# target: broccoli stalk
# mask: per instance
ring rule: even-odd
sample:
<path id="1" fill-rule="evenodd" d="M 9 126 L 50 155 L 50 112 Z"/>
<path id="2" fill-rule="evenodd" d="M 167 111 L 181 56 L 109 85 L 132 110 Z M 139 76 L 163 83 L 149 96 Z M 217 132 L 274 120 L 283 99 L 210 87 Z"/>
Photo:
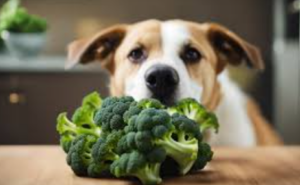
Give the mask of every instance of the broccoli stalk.
<path id="1" fill-rule="evenodd" d="M 81 107 L 78 108 L 75 112 L 72 117 L 72 121 L 67 118 L 67 113 L 62 113 L 58 115 L 56 128 L 59 133 L 61 136 L 60 143 L 63 148 L 65 152 L 68 152 L 71 146 L 72 141 L 76 138 L 76 136 L 84 134 L 92 135 L 98 137 L 100 136 L 101 130 L 95 123 L 93 118 L 96 111 L 100 106 L 102 101 L 99 94 L 97 92 L 93 92 L 84 97 Z"/>
<path id="2" fill-rule="evenodd" d="M 158 145 L 162 147 L 166 150 L 167 155 L 174 159 L 178 164 L 179 166 L 180 174 L 184 175 L 185 174 L 191 169 L 194 163 L 197 158 L 198 148 L 198 140 L 194 138 L 188 141 L 183 143 L 176 141 L 172 138 L 172 132 L 170 132 L 166 134 L 160 139 L 158 139 L 154 142 Z"/>
<path id="3" fill-rule="evenodd" d="M 141 153 L 137 151 L 133 151 L 130 153 L 126 153 L 122 154 L 120 158 L 116 160 L 111 164 L 110 169 L 111 173 L 115 175 L 117 177 L 122 177 L 131 176 L 136 177 L 145 185 L 155 185 L 161 183 L 162 180 L 159 175 L 160 167 L 161 163 L 152 163 L 148 161 L 144 154 Z"/>
<path id="4" fill-rule="evenodd" d="M 59 115 L 57 119 L 57 131 L 58 131 L 60 135 L 69 135 L 67 136 L 71 137 L 71 135 L 75 137 L 76 135 L 85 134 L 93 135 L 97 137 L 99 137 L 101 132 L 100 128 L 96 127 L 93 128 L 95 129 L 91 129 L 78 126 L 74 123 L 70 121 L 67 117 L 67 113 L 64 112 L 64 113 L 59 114 Z"/>
<path id="5" fill-rule="evenodd" d="M 161 164 L 157 163 L 153 164 L 147 164 L 142 168 L 141 168 L 135 172 L 134 176 L 135 176 L 141 180 L 141 182 L 145 185 L 154 185 L 159 184 L 163 181 L 161 180 L 159 172 L 160 172 L 160 168 Z"/>

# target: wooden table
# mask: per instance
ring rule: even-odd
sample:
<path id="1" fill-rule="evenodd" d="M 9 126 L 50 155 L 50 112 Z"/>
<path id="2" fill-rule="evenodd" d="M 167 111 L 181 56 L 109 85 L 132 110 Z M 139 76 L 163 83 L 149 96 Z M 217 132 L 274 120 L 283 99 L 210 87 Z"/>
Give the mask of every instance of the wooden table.
<path id="1" fill-rule="evenodd" d="M 259 184 L 266 185 L 300 185 L 300 147 L 274 147 L 270 148 L 237 149 L 229 148 L 218 148 L 214 149 L 215 153 L 215 158 L 208 168 L 200 172 L 182 177 L 172 178 L 164 180 L 163 184 L 170 185 L 194 185 L 198 184 L 209 185 L 255 185 Z M 79 178 L 74 175 L 65 162 L 65 155 L 61 149 L 57 146 L 0 146 L 0 185 L 83 185 L 122 185 L 136 184 L 138 183 L 127 180 Z"/>

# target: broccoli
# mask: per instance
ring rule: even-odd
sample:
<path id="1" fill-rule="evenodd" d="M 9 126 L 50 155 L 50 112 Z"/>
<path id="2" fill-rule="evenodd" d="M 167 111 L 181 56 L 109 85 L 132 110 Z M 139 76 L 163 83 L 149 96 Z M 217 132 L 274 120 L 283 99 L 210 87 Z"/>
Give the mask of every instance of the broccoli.
<path id="1" fill-rule="evenodd" d="M 192 168 L 192 171 L 195 171 L 203 169 L 209 161 L 211 161 L 213 156 L 213 152 L 211 151 L 211 147 L 206 143 L 199 143 L 199 146 L 197 159 Z"/>
<path id="2" fill-rule="evenodd" d="M 91 153 L 92 151 L 92 147 L 96 141 L 97 137 L 89 135 L 80 135 L 73 140 L 70 150 L 68 151 L 67 160 L 68 165 L 71 167 L 75 174 L 79 176 L 83 176 L 87 175 L 87 170 L 89 166 L 93 161 Z"/>
<path id="3" fill-rule="evenodd" d="M 113 130 L 119 130 L 123 129 L 126 125 L 123 119 L 123 114 L 129 109 L 130 105 L 135 100 L 131 97 L 130 97 L 124 96 L 126 97 L 119 97 L 121 98 L 113 97 L 109 97 L 104 100 L 103 100 L 101 108 L 97 111 L 95 116 L 94 119 L 97 125 L 101 127 L 104 132 L 109 132 Z"/>
<path id="4" fill-rule="evenodd" d="M 123 131 L 119 130 L 120 131 L 114 131 L 110 133 L 106 134 L 103 134 L 98 140 L 93 147 L 93 150 L 92 155 L 96 162 L 100 163 L 104 163 L 108 164 L 119 158 L 119 156 L 116 151 L 116 147 L 119 141 L 123 134 Z"/>
<path id="5" fill-rule="evenodd" d="M 63 148 L 65 152 L 68 152 L 71 145 L 71 142 L 77 137 L 75 136 L 85 134 L 92 135 L 99 137 L 100 135 L 100 128 L 96 127 L 94 129 L 82 127 L 83 126 L 78 126 L 67 118 L 67 113 L 60 113 L 57 119 L 57 124 L 56 128 L 59 133 L 61 136 L 60 143 Z"/>
<path id="6" fill-rule="evenodd" d="M 159 109 L 163 109 L 164 107 L 164 105 L 158 100 L 150 98 L 151 99 L 143 99 L 138 102 L 134 102 L 130 105 L 129 109 L 125 112 L 123 118 L 126 123 L 128 123 L 130 118 L 135 115 L 138 115 L 143 109 L 152 108 Z"/>
<path id="7" fill-rule="evenodd" d="M 167 130 L 162 127 L 156 127 L 159 129 L 154 130 L 156 136 L 158 136 L 155 142 L 158 145 L 162 146 L 166 151 L 168 156 L 169 156 L 177 162 L 179 166 L 179 173 L 183 175 L 187 173 L 191 169 L 197 158 L 198 150 L 198 144 L 202 138 L 199 130 L 195 122 L 183 116 L 177 114 L 172 116 L 172 121 L 173 127 Z"/>
<path id="8" fill-rule="evenodd" d="M 94 144 L 92 147 L 91 155 L 94 162 L 90 164 L 87 171 L 88 172 L 88 176 L 93 177 L 98 177 L 109 172 L 109 168 L 111 163 L 115 160 L 119 158 L 119 156 L 115 151 L 115 147 L 116 145 L 123 133 L 123 131 L 114 131 L 114 132 L 107 134 L 102 134 Z"/>
<path id="9" fill-rule="evenodd" d="M 79 125 L 85 128 L 88 128 L 95 129 L 97 126 L 94 121 L 94 116 L 95 112 L 99 109 L 101 105 L 101 101 L 102 101 L 99 94 L 96 92 L 94 92 L 84 97 L 82 104 L 82 106 L 77 109 L 76 110 L 73 115 L 72 117 L 72 121 L 77 125 Z"/>
<path id="10" fill-rule="evenodd" d="M 137 106 L 143 109 L 150 108 L 160 109 L 164 109 L 165 107 L 159 100 L 151 98 L 147 99 L 144 99 L 140 100 L 137 104 Z"/>
<path id="11" fill-rule="evenodd" d="M 6 30 L 11 32 L 34 33 L 41 32 L 45 32 L 47 28 L 47 24 L 46 20 L 36 15 L 29 14 L 25 8 L 20 6 L 20 1 L 18 0 L 8 0 L 3 6 L 0 11 L 0 34 L 1 36 L 2 32 Z"/>
<path id="12" fill-rule="evenodd" d="M 201 170 L 212 159 L 213 153 L 209 145 L 202 141 L 202 132 L 209 128 L 213 127 L 217 128 L 217 119 L 214 114 L 206 111 L 202 106 L 192 99 L 187 99 L 180 101 L 177 105 L 170 108 L 165 108 L 158 100 L 152 99 L 144 99 L 140 101 L 134 101 L 132 97 L 108 97 L 102 101 L 98 93 L 93 92 L 84 98 L 80 107 L 74 113 L 71 120 L 69 120 L 66 113 L 59 114 L 57 121 L 57 130 L 61 136 L 60 143 L 62 147 L 67 154 L 67 162 L 77 176 L 101 177 L 104 175 L 113 175 L 117 177 L 137 177 L 144 185 L 156 185 L 162 181 L 160 175 L 168 174 L 165 171 L 183 175 L 191 171 Z"/>
<path id="13" fill-rule="evenodd" d="M 168 108 L 168 111 L 171 115 L 175 113 L 181 114 L 186 116 L 190 119 L 194 120 L 195 121 L 199 124 L 201 132 L 205 132 L 208 129 L 212 128 L 216 130 L 217 133 L 218 131 L 219 126 L 217 118 L 214 113 L 210 112 L 209 112 L 200 104 L 194 99 L 192 98 L 187 98 L 179 101 L 175 106 Z"/>
<path id="14" fill-rule="evenodd" d="M 136 148 L 140 152 L 145 153 L 151 151 L 154 146 L 160 146 L 166 150 L 167 155 L 174 159 L 179 165 L 179 170 L 181 174 L 186 174 L 192 167 L 194 163 L 197 158 L 198 146 L 198 142 L 201 138 L 201 135 L 197 125 L 194 121 L 189 119 L 182 115 L 176 114 L 170 117 L 168 113 L 164 110 L 151 108 L 140 111 L 141 113 L 130 118 L 129 123 L 125 128 L 126 135 L 120 140 L 119 146 L 123 147 L 118 147 L 122 152 L 126 152 L 131 148 Z"/>
<path id="15" fill-rule="evenodd" d="M 94 92 L 88 95 L 83 99 L 82 106 L 78 108 L 75 112 L 72 117 L 72 121 L 67 118 L 67 113 L 60 113 L 57 119 L 57 126 L 56 128 L 59 133 L 61 136 L 60 143 L 62 146 L 65 152 L 68 152 L 71 145 L 71 143 L 77 135 L 86 134 L 93 135 L 97 137 L 99 137 L 101 132 L 101 130 L 95 123 L 93 119 L 95 113 L 98 108 L 100 107 L 101 103 L 101 99 L 98 93 Z"/>
<path id="16" fill-rule="evenodd" d="M 117 177 L 126 177 L 131 176 L 136 177 L 145 185 L 155 185 L 161 183 L 162 180 L 159 175 L 160 173 L 160 169 L 161 163 L 165 160 L 166 154 L 165 156 L 164 150 L 159 149 L 153 151 L 152 155 L 151 153 L 148 158 L 143 154 L 137 151 L 133 151 L 129 153 L 124 153 L 120 158 L 116 160 L 111 164 L 110 169 L 111 173 L 115 175 Z"/>

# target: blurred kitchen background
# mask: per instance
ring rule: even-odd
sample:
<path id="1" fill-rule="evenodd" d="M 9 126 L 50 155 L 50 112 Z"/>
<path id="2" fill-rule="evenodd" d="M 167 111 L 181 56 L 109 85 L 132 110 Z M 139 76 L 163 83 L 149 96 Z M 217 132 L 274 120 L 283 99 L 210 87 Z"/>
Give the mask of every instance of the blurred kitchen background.
<path id="1" fill-rule="evenodd" d="M 193 0 L 186 1 L 170 0 L 151 0 L 147 1 L 135 0 L 48 0 L 24 0 L 20 2 L 29 12 L 45 18 L 48 24 L 45 43 L 41 54 L 37 57 L 19 57 L 11 56 L 4 44 L 0 44 L 0 144 L 53 144 L 58 143 L 58 136 L 55 131 L 56 119 L 57 114 L 62 111 L 72 112 L 79 104 L 83 95 L 97 89 L 104 97 L 108 95 L 108 78 L 106 73 L 96 64 L 85 66 L 78 66 L 68 71 L 64 71 L 64 63 L 66 55 L 66 45 L 74 39 L 92 34 L 108 26 L 119 23 L 131 23 L 149 18 L 166 19 L 185 19 L 200 22 L 211 21 L 223 24 L 248 41 L 258 46 L 261 50 L 267 69 L 262 73 L 252 71 L 244 67 L 232 69 L 233 76 L 245 91 L 255 98 L 260 105 L 265 116 L 288 144 L 300 144 L 300 110 L 299 106 L 300 86 L 299 31 L 299 16 L 300 0 L 228 0 L 224 1 L 216 0 L 205 1 Z M 0 6 L 4 4 L 5 0 L 0 0 Z"/>

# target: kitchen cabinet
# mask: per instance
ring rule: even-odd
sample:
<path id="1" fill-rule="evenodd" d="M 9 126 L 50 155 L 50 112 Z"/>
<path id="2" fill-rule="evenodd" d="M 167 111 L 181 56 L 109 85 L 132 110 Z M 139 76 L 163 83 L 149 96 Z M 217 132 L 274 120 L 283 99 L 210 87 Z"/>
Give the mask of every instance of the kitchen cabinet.
<path id="1" fill-rule="evenodd" d="M 88 93 L 95 90 L 99 91 L 103 97 L 108 95 L 107 81 L 108 81 L 107 75 L 103 72 L 97 72 L 87 73 L 83 72 L 75 73 L 48 72 L 38 73 L 24 73 L 20 72 L 14 73 L 9 73 L 0 73 L 0 144 L 52 144 L 58 142 L 58 136 L 56 132 L 56 118 L 58 113 L 65 111 L 72 113 L 76 107 L 80 105 L 82 97 Z"/>

